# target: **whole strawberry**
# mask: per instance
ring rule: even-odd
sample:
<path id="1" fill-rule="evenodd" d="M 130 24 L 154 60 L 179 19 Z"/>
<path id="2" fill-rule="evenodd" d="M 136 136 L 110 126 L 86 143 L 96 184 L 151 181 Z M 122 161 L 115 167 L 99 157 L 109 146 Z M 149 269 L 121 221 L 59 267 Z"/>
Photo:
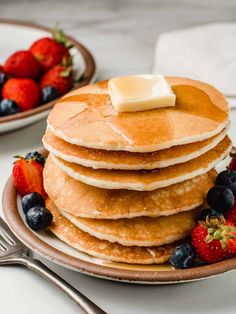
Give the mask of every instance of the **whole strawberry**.
<path id="1" fill-rule="evenodd" d="M 18 51 L 13 54 L 8 58 L 4 64 L 4 69 L 5 73 L 11 76 L 23 78 L 30 78 L 35 79 L 39 77 L 41 72 L 41 67 L 39 63 L 30 51 L 26 51 L 22 50 L 23 51 Z"/>
<path id="2" fill-rule="evenodd" d="M 200 221 L 195 227 L 192 232 L 192 244 L 200 258 L 207 263 L 212 263 L 220 261 L 236 255 L 236 229 L 233 223 L 229 221 L 225 220 L 223 215 L 221 215 L 217 217 L 207 217 L 205 221 Z"/>
<path id="3" fill-rule="evenodd" d="M 32 45 L 29 50 L 39 62 L 45 71 L 47 71 L 54 66 L 66 61 L 70 59 L 71 59 L 70 52 L 69 54 L 69 49 L 71 46 L 69 42 L 62 31 L 62 30 L 55 28 L 52 33 L 53 34 L 53 38 L 46 37 L 38 40 L 32 44 Z"/>
<path id="4" fill-rule="evenodd" d="M 63 65 L 59 65 L 54 67 L 47 72 L 45 73 L 40 82 L 41 89 L 42 88 L 49 86 L 54 86 L 57 91 L 59 96 L 64 94 L 70 90 L 72 88 L 73 84 L 72 73 L 72 69 L 69 65 L 69 67 L 61 66 Z"/>
<path id="5" fill-rule="evenodd" d="M 27 160 L 23 158 L 19 158 L 14 164 L 12 175 L 13 182 L 18 192 L 21 196 L 34 192 L 41 194 L 44 198 L 46 195 L 43 185 L 43 166 L 35 160 L 33 159 L 29 159 Z"/>
<path id="6" fill-rule="evenodd" d="M 7 81 L 4 85 L 2 89 L 2 97 L 8 99 L 10 99 L 16 102 L 21 111 L 25 111 L 33 108 L 37 106 L 40 102 L 41 94 L 39 86 L 32 79 L 12 78 Z"/>

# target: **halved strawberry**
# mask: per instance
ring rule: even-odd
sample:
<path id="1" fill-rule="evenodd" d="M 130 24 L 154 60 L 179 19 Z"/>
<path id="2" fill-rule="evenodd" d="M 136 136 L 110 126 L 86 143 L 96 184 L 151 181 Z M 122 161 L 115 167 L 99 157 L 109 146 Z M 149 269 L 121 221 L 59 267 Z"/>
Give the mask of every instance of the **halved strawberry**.
<path id="1" fill-rule="evenodd" d="M 40 193 L 43 197 L 46 197 L 46 193 L 43 186 L 43 168 L 41 164 L 40 164 L 36 161 L 32 159 L 30 160 L 26 160 L 23 158 L 19 158 L 14 164 L 13 170 L 12 173 L 13 182 L 17 190 L 21 196 L 23 196 L 27 194 L 32 192 L 36 192 Z"/>

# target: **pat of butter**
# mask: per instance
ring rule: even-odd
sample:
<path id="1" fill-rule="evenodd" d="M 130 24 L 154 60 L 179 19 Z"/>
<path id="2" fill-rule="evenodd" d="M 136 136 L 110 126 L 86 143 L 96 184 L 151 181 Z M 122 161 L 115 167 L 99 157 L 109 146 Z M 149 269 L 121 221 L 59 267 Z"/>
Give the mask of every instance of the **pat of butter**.
<path id="1" fill-rule="evenodd" d="M 113 107 L 118 112 L 127 112 L 142 111 L 165 107 L 174 106 L 175 104 L 176 97 L 166 79 L 161 75 L 154 75 L 149 74 L 145 75 L 142 75 L 112 78 L 108 83 L 109 92 Z"/>

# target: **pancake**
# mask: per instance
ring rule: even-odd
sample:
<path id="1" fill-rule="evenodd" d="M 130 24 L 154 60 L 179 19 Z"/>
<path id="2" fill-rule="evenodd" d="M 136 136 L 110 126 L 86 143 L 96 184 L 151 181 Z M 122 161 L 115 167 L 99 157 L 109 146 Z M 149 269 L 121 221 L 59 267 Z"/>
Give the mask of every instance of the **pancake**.
<path id="1" fill-rule="evenodd" d="M 205 173 L 216 166 L 219 162 L 227 156 L 231 148 L 231 141 L 227 135 L 216 147 L 199 157 L 185 163 L 149 171 L 139 170 L 136 171 L 120 170 L 93 169 L 76 164 L 67 162 L 51 154 L 53 160 L 59 168 L 66 172 L 71 177 L 87 184 L 101 188 L 112 189 L 123 189 L 143 191 L 150 191 L 188 180 Z"/>
<path id="2" fill-rule="evenodd" d="M 72 247 L 80 251 L 101 259 L 117 262 L 137 264 L 160 264 L 168 261 L 174 248 L 175 248 L 176 244 L 170 244 L 159 247 L 139 247 L 135 246 L 127 247 L 121 245 L 117 243 L 112 243 L 108 241 L 98 239 L 81 230 L 60 214 L 54 203 L 49 198 L 46 202 L 47 208 L 53 213 L 53 222 L 49 229 L 58 238 Z"/>
<path id="3" fill-rule="evenodd" d="M 118 219 L 114 220 L 102 219 L 89 219 L 76 217 L 63 211 L 60 213 L 72 222 L 72 223 L 85 232 L 102 240 L 106 240 L 113 243 L 116 242 L 126 246 L 159 246 L 172 243 L 182 239 L 190 235 L 195 225 L 195 218 L 197 211 L 195 210 L 184 212 L 169 216 L 156 218 L 152 217 L 140 217 L 129 219 Z"/>
<path id="4" fill-rule="evenodd" d="M 54 155 L 66 161 L 82 165 L 82 166 L 89 167 L 96 169 L 109 169 L 132 170 L 149 170 L 157 168 L 161 168 L 185 162 L 198 157 L 216 146 L 225 136 L 227 132 L 227 128 L 226 128 L 215 136 L 200 142 L 177 146 L 171 148 L 150 153 L 134 153 L 122 151 L 110 151 L 93 149 L 71 144 L 57 137 L 47 128 L 46 133 L 43 138 L 43 143 L 45 148 Z"/>
<path id="5" fill-rule="evenodd" d="M 217 172 L 214 169 L 204 175 L 198 176 L 190 180 L 153 191 L 143 192 L 137 191 L 102 189 L 87 185 L 70 177 L 63 171 L 58 168 L 52 161 L 50 155 L 46 162 L 43 175 L 44 179 L 44 187 L 49 196 L 56 204 L 58 208 L 72 215 L 86 218 L 109 219 L 130 218 L 144 216 L 155 217 L 172 215 L 176 213 L 190 210 L 199 206 L 204 202 L 207 192 L 214 184 Z"/>
<path id="6" fill-rule="evenodd" d="M 181 145 L 200 141 L 212 137 L 222 131 L 228 123 L 228 105 L 224 96 L 212 86 L 201 82 L 189 79 L 173 77 L 167 78 L 176 96 L 176 105 L 172 107 L 160 108 L 152 110 L 138 112 L 120 113 L 115 112 L 112 105 L 107 91 L 99 85 L 92 85 L 85 88 L 81 91 L 75 91 L 61 98 L 48 117 L 48 126 L 54 134 L 69 143 L 91 148 L 107 150 L 118 150 L 134 152 L 151 152 L 172 147 L 176 145 Z M 103 89 L 102 94 L 98 94 L 99 89 Z"/>

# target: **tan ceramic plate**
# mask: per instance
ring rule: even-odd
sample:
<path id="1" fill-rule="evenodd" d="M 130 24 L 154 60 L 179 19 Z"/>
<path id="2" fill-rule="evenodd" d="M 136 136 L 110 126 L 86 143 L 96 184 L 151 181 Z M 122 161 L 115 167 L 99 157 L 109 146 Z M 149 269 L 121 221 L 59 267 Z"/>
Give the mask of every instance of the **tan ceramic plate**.
<path id="1" fill-rule="evenodd" d="M 1 41 L 0 46 L 1 50 L 0 61 L 0 65 L 4 62 L 10 54 L 20 49 L 27 49 L 36 40 L 45 36 L 49 36 L 50 32 L 49 28 L 42 26 L 20 21 L 0 19 L 0 35 Z M 91 83 L 95 78 L 96 67 L 94 59 L 90 52 L 79 42 L 75 39 L 68 36 L 69 40 L 73 43 L 74 47 L 71 51 L 74 62 L 74 69 L 76 78 L 82 77 L 79 83 L 74 84 L 74 88 L 80 87 Z M 4 117 L 0 117 L 0 133 L 11 131 L 15 129 L 20 128 L 33 123 L 47 116 L 49 111 L 56 101 L 52 101 L 37 108 L 13 115 Z"/>
<path id="2" fill-rule="evenodd" d="M 76 271 L 84 273 L 92 276 L 101 277 L 106 279 L 133 283 L 146 284 L 164 284 L 179 283 L 198 280 L 218 275 L 236 268 L 236 257 L 217 263 L 210 265 L 202 266 L 183 270 L 179 269 L 174 269 L 167 265 L 131 265 L 120 263 L 109 262 L 87 255 L 72 248 L 49 233 L 44 232 L 36 233 L 31 230 L 25 225 L 20 203 L 20 199 L 13 185 L 11 176 L 5 186 L 3 197 L 3 209 L 6 220 L 16 236 L 31 249 L 35 252 L 54 262 Z M 46 155 L 45 150 L 40 151 Z"/>

